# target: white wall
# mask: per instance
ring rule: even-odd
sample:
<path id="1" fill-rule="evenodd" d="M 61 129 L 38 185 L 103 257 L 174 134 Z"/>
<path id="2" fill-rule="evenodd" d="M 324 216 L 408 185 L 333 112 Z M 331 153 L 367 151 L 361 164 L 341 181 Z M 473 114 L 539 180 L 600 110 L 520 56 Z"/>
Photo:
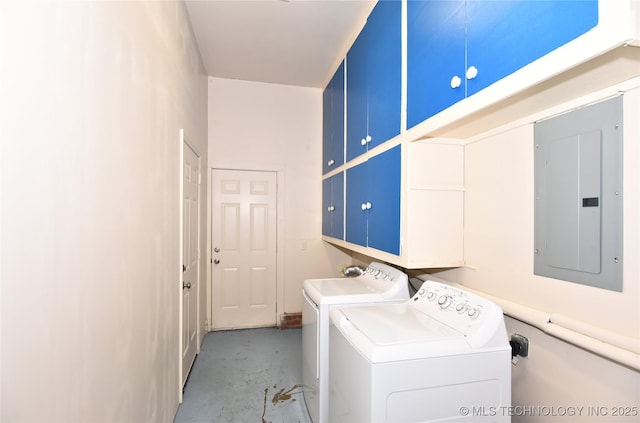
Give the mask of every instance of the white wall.
<path id="1" fill-rule="evenodd" d="M 278 312 L 301 312 L 302 284 L 306 278 L 337 276 L 340 265 L 351 263 L 349 256 L 321 240 L 322 93 L 320 89 L 306 88 L 209 77 L 209 166 L 217 168 L 278 171 L 278 252 L 279 258 L 278 281 Z"/>
<path id="2" fill-rule="evenodd" d="M 640 254 L 640 124 L 637 118 L 640 114 L 640 87 L 625 94 L 624 137 L 624 290 L 620 293 L 533 275 L 534 196 L 533 191 L 533 127 L 531 123 L 507 127 L 490 135 L 478 137 L 465 147 L 465 257 L 468 267 L 436 273 L 440 277 L 457 282 L 479 291 L 547 313 L 557 313 L 598 328 L 634 339 L 640 339 L 640 273 L 638 265 Z M 522 359 L 513 369 L 513 404 L 518 405 L 557 407 L 567 406 L 586 407 L 581 414 L 561 417 L 561 421 L 617 421 L 612 415 L 614 406 L 636 407 L 636 412 L 640 414 L 640 374 L 636 371 L 560 340 L 518 320 L 506 318 L 508 333 L 519 332 L 530 339 L 530 358 Z M 514 421 L 523 422 L 544 420 L 539 412 L 532 411 L 530 415 L 515 415 Z M 586 410 L 590 406 L 608 407 L 609 415 L 597 419 Z M 618 421 L 632 421 L 639 417 L 625 417 Z"/>
<path id="3" fill-rule="evenodd" d="M 1 421 L 25 421 L 172 421 L 178 405 L 180 267 L 179 258 L 179 183 L 179 131 L 182 127 L 206 160 L 206 77 L 182 2 L 24 2 L 0 2 L 0 35 L 2 64 L 0 78 L 2 160 L 1 179 L 1 339 Z"/>

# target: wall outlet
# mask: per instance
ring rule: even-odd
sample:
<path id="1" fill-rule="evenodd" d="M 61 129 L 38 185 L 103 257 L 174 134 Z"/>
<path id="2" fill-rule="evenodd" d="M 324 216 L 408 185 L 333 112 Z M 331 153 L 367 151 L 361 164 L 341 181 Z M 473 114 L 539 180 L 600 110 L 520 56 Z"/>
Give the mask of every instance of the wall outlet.
<path id="1" fill-rule="evenodd" d="M 523 357 L 527 357 L 528 355 L 529 342 L 527 338 L 522 335 L 516 333 L 511 336 L 510 343 L 512 350 L 512 357 L 519 356 Z"/>

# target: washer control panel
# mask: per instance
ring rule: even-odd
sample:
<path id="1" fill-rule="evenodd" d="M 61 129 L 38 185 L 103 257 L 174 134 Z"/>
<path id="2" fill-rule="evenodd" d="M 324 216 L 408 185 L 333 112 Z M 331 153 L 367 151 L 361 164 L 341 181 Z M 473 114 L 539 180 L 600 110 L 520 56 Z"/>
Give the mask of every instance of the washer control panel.
<path id="1" fill-rule="evenodd" d="M 357 277 L 371 292 L 379 293 L 382 297 L 390 299 L 393 298 L 404 299 L 408 299 L 410 295 L 408 286 L 409 286 L 407 274 L 395 268 L 385 264 L 377 262 L 373 262 L 364 270 L 363 274 Z"/>
<path id="2" fill-rule="evenodd" d="M 408 281 L 408 276 L 403 272 L 393 267 L 377 262 L 371 262 L 367 268 L 366 268 L 361 276 L 369 279 L 386 281 L 395 282 L 399 280 Z"/>
<path id="3" fill-rule="evenodd" d="M 418 291 L 409 302 L 411 306 L 423 313 L 428 315 L 467 335 L 480 330 L 489 320 L 503 319 L 502 310 L 492 301 L 457 287 L 433 281 L 427 280 L 422 285 Z"/>

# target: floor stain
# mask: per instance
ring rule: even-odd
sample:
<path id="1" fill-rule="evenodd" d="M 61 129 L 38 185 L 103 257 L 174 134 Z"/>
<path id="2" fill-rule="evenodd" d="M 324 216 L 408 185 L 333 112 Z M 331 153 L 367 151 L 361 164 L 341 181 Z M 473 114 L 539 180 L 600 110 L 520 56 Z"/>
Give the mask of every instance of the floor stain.
<path id="1" fill-rule="evenodd" d="M 267 403 L 267 397 L 268 389 L 270 388 L 266 387 L 264 391 L 264 401 L 262 417 L 262 423 L 267 423 L 265 420 L 266 409 Z"/>
<path id="2" fill-rule="evenodd" d="M 271 403 L 274 405 L 288 401 L 295 402 L 297 398 L 292 398 L 292 395 L 302 394 L 302 385 L 296 385 L 291 388 L 285 391 L 285 387 L 280 389 L 272 396 Z M 271 423 L 265 419 L 267 406 L 267 400 L 268 394 L 270 387 L 264 388 L 263 411 L 261 419 L 262 423 Z M 274 390 L 278 389 L 277 385 L 273 385 L 272 387 Z"/>
<path id="3" fill-rule="evenodd" d="M 294 398 L 292 398 L 292 395 L 298 394 L 302 392 L 300 385 L 294 385 L 293 387 L 286 391 L 282 388 L 273 396 L 272 401 L 274 405 L 281 402 L 290 401 L 294 402 L 297 400 Z M 293 392 L 297 389 L 301 389 L 296 392 Z M 274 384 L 274 390 L 276 387 Z"/>

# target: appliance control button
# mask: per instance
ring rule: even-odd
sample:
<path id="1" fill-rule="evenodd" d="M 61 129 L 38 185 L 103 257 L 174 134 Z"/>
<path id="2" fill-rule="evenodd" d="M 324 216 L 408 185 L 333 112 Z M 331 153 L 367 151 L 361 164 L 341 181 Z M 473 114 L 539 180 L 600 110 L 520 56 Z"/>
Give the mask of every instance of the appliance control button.
<path id="1" fill-rule="evenodd" d="M 419 296 L 424 296 L 426 291 L 424 288 L 421 288 L 418 292 Z"/>
<path id="2" fill-rule="evenodd" d="M 468 316 L 472 319 L 476 319 L 479 315 L 479 310 L 474 308 L 470 308 L 468 312 Z"/>
<path id="3" fill-rule="evenodd" d="M 465 304 L 461 303 L 458 303 L 456 307 L 456 311 L 460 312 L 458 313 L 463 313 L 466 309 L 467 308 Z"/>
<path id="4" fill-rule="evenodd" d="M 438 303 L 442 309 L 444 309 L 448 308 L 451 304 L 452 300 L 451 297 L 444 295 L 438 299 Z"/>
<path id="5" fill-rule="evenodd" d="M 436 296 L 436 293 L 432 291 L 430 292 L 428 292 L 427 297 L 428 300 L 434 300 Z"/>

